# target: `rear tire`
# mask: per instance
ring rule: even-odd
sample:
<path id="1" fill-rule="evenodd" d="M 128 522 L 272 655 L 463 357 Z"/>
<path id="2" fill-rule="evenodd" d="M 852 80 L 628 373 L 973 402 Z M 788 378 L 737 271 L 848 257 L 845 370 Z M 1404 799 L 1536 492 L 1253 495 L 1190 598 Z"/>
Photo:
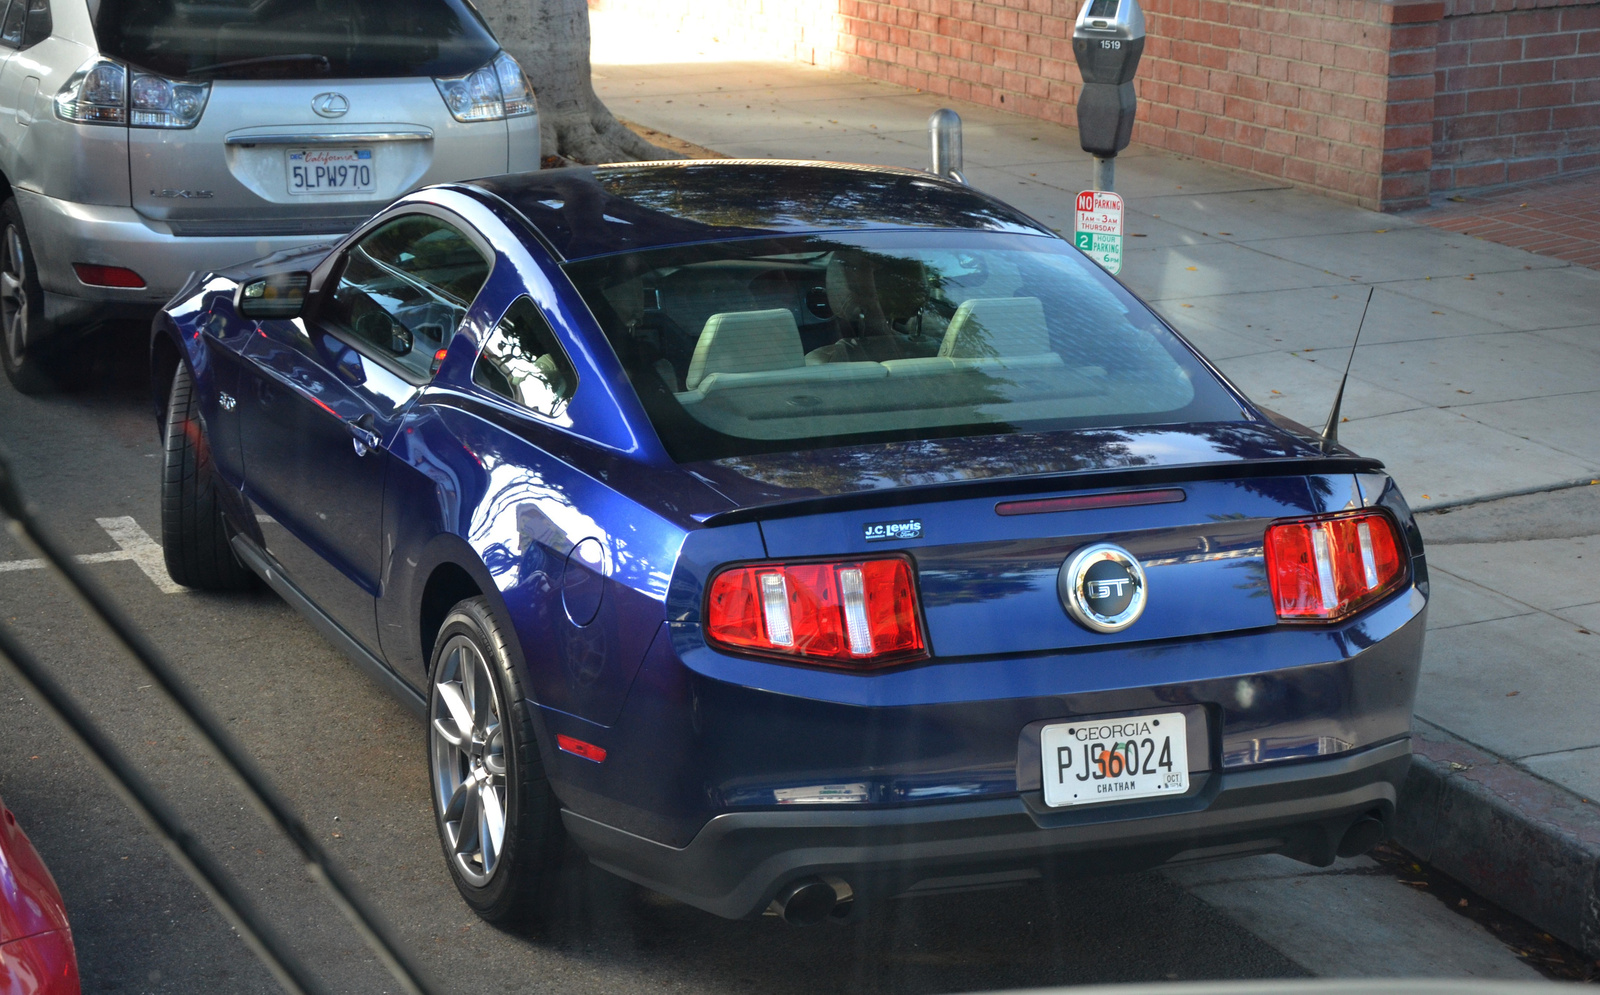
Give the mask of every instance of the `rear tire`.
<path id="1" fill-rule="evenodd" d="M 222 591 L 246 590 L 253 586 L 254 576 L 237 560 L 230 546 L 228 531 L 218 499 L 214 469 L 191 373 L 186 363 L 180 361 L 171 385 L 165 427 L 162 489 L 162 538 L 164 558 L 169 575 L 179 584 L 203 590 Z"/>
<path id="2" fill-rule="evenodd" d="M 438 832 L 449 872 L 465 901 L 483 920 L 499 926 L 517 926 L 535 915 L 545 894 L 555 887 L 564 841 L 557 802 L 550 788 L 536 740 L 528 703 L 504 636 L 484 597 L 460 601 L 447 615 L 437 637 L 430 668 L 427 730 L 430 782 Z"/>
<path id="3" fill-rule="evenodd" d="M 8 198 L 0 206 L 0 365 L 15 388 L 26 395 L 44 393 L 55 387 L 55 380 L 45 368 L 49 357 L 44 343 L 48 332 L 43 311 L 44 296 L 20 210 L 14 198 Z"/>

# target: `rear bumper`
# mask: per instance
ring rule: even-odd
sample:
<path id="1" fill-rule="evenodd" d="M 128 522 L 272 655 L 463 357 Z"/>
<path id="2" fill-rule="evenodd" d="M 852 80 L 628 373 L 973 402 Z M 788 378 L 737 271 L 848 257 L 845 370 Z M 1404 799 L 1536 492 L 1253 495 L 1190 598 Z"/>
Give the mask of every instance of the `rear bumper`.
<path id="1" fill-rule="evenodd" d="M 337 238 L 342 232 L 281 236 L 178 237 L 165 224 L 145 218 L 131 208 L 80 204 L 18 189 L 14 192 L 24 218 L 42 286 L 46 293 L 46 318 L 59 325 L 77 324 L 103 317 L 132 317 L 147 314 L 166 302 L 195 271 L 215 270 L 282 250 Z M 77 279 L 72 263 L 89 263 L 125 267 L 138 273 L 147 283 L 142 290 L 87 286 Z"/>
<path id="2" fill-rule="evenodd" d="M 863 900 L 973 888 L 1060 876 L 1134 870 L 1164 863 L 1266 852 L 1284 853 L 1315 864 L 1330 864 L 1343 834 L 1355 820 L 1370 814 L 1388 824 L 1412 755 L 1409 737 L 1331 758 L 1201 774 L 1184 798 L 1062 810 L 1046 810 L 1039 791 L 998 799 L 877 809 L 737 812 L 715 816 L 684 848 L 669 847 L 564 809 L 565 826 L 594 863 L 616 874 L 728 919 L 758 915 L 786 885 L 814 876 L 842 879 Z"/>

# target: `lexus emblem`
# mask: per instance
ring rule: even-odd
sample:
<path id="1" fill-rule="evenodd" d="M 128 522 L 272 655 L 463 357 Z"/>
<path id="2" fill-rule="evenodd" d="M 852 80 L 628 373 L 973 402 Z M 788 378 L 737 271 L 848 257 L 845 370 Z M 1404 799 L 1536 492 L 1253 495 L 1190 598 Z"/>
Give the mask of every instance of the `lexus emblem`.
<path id="1" fill-rule="evenodd" d="M 324 92 L 312 97 L 312 108 L 316 114 L 325 118 L 336 118 L 344 116 L 350 109 L 349 99 L 345 95 L 335 92 Z"/>
<path id="2" fill-rule="evenodd" d="M 1065 562 L 1058 575 L 1058 593 L 1068 614 L 1085 627 L 1097 632 L 1110 633 L 1126 629 L 1140 617 L 1146 603 L 1146 580 L 1140 562 L 1125 550 L 1115 545 L 1102 543 L 1089 546 L 1078 551 Z"/>

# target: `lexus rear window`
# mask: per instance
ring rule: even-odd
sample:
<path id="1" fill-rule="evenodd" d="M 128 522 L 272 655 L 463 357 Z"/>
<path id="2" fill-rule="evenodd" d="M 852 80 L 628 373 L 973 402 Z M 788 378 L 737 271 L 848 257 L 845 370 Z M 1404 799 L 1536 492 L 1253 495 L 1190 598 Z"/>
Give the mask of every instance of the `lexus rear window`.
<path id="1" fill-rule="evenodd" d="M 601 324 L 668 451 L 680 462 L 874 442 L 950 436 L 1241 420 L 1245 415 L 1230 393 L 1153 314 L 1071 246 L 1056 239 L 1005 234 L 912 232 L 716 242 L 621 254 L 567 264 L 567 272 Z"/>
<path id="2" fill-rule="evenodd" d="M 475 10 L 460 0 L 132 0 L 101 0 L 94 25 L 101 52 L 163 76 L 181 79 L 280 79 L 367 78 L 464 75 L 490 62 L 500 47 Z"/>

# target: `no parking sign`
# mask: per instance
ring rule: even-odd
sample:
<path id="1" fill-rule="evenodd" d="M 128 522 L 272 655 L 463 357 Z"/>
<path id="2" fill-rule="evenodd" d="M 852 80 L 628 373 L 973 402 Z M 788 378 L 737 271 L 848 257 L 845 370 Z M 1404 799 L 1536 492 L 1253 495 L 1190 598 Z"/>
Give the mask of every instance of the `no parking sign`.
<path id="1" fill-rule="evenodd" d="M 1123 258 L 1123 200 L 1117 193 L 1106 191 L 1082 191 L 1076 197 L 1075 245 L 1113 275 L 1121 272 Z"/>

